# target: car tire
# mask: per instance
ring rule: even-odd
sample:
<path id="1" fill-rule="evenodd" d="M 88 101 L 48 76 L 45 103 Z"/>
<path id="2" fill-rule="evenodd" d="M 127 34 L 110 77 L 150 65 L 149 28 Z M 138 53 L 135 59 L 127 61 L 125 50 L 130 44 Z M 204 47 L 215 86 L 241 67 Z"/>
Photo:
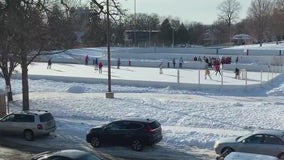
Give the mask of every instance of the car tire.
<path id="1" fill-rule="evenodd" d="M 226 156 L 232 152 L 233 152 L 235 151 L 231 148 L 229 147 L 227 147 L 223 149 L 222 148 L 221 157 L 225 158 Z"/>
<path id="2" fill-rule="evenodd" d="M 33 141 L 34 139 L 34 134 L 32 130 L 25 130 L 23 133 L 25 140 L 29 141 Z"/>
<path id="3" fill-rule="evenodd" d="M 137 151 L 142 151 L 143 147 L 143 144 L 140 140 L 136 139 L 132 141 L 131 146 L 132 150 Z"/>
<path id="4" fill-rule="evenodd" d="M 280 153 L 277 157 L 280 159 L 278 160 L 284 160 L 284 153 Z"/>
<path id="5" fill-rule="evenodd" d="M 95 148 L 99 147 L 101 145 L 101 141 L 100 140 L 97 136 L 93 136 L 92 138 L 91 136 L 90 144 Z"/>

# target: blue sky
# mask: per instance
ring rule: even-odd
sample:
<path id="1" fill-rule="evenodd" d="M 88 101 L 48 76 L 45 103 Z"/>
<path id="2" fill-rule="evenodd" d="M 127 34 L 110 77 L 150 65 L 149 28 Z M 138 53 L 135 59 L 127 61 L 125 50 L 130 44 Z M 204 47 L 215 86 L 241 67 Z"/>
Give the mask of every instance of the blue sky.
<path id="1" fill-rule="evenodd" d="M 219 12 L 217 6 L 225 0 L 136 0 L 136 13 L 156 13 L 160 16 L 167 17 L 169 16 L 174 17 L 179 17 L 181 21 L 185 23 L 189 23 L 194 21 L 196 22 L 200 22 L 204 24 L 211 24 L 217 20 L 217 16 Z M 240 18 L 242 19 L 246 17 L 248 9 L 250 5 L 252 0 L 238 0 L 241 5 Z M 134 0 L 119 0 L 119 1 L 124 9 L 128 9 L 130 13 L 134 13 Z"/>

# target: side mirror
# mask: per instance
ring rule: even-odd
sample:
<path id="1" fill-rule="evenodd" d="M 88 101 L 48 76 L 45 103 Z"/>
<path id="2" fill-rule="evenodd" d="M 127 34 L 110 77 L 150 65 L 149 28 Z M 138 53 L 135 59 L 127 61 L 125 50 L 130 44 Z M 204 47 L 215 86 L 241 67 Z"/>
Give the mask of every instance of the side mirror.
<path id="1" fill-rule="evenodd" d="M 247 143 L 247 141 L 246 140 L 242 140 L 241 143 Z"/>
<path id="2" fill-rule="evenodd" d="M 107 126 L 105 128 L 104 126 L 104 131 L 107 131 L 111 129 L 109 128 L 111 127 Z"/>

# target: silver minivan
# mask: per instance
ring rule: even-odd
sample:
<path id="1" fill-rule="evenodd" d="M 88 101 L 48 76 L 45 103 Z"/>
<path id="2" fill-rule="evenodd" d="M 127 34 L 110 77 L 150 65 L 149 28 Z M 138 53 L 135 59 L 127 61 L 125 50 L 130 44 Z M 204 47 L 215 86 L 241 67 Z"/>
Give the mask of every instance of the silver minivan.
<path id="1" fill-rule="evenodd" d="M 0 119 L 0 134 L 11 135 L 23 135 L 26 140 L 31 141 L 33 140 L 35 136 L 42 135 L 47 135 L 51 132 L 54 132 L 56 129 L 56 124 L 54 118 L 50 112 L 42 110 L 29 110 L 27 111 L 23 111 L 19 112 L 11 113 Z"/>

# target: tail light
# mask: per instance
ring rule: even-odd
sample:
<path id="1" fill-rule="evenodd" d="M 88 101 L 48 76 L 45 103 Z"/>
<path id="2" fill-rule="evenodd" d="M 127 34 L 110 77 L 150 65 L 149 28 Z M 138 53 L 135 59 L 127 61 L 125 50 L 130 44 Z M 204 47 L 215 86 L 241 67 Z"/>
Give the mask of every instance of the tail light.
<path id="1" fill-rule="evenodd" d="M 37 129 L 41 130 L 42 128 L 43 130 L 43 125 L 41 124 L 37 124 Z"/>
<path id="2" fill-rule="evenodd" d="M 147 127 L 145 130 L 146 133 L 154 133 L 155 131 L 155 129 L 152 129 L 148 124 Z"/>

